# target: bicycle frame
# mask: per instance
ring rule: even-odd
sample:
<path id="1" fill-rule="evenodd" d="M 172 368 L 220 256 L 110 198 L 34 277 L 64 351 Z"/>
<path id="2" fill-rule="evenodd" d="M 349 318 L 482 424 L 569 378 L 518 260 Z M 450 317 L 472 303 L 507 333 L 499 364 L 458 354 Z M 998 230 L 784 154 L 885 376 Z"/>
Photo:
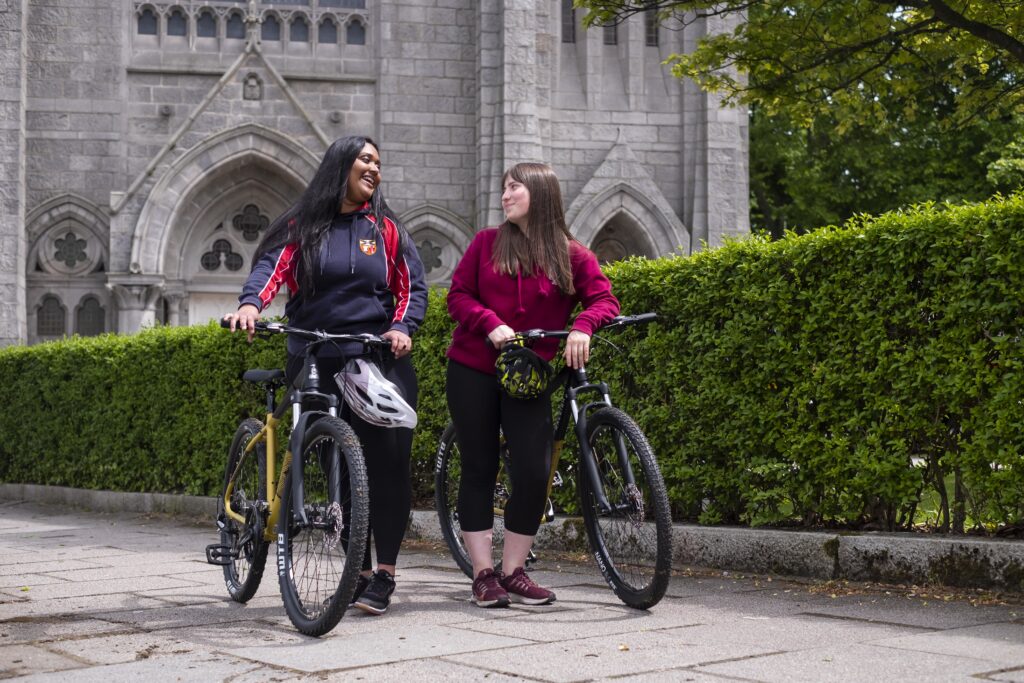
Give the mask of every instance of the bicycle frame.
<path id="1" fill-rule="evenodd" d="M 267 411 L 265 425 L 246 445 L 245 453 L 250 456 L 254 450 L 262 446 L 266 448 L 266 508 L 259 511 L 267 515 L 263 530 L 264 540 L 273 542 L 280 513 L 284 485 L 294 454 L 301 450 L 304 435 L 309 424 L 320 416 L 337 416 L 339 404 L 338 396 L 320 391 L 320 375 L 315 352 L 318 343 L 335 339 L 362 342 L 366 347 L 390 345 L 377 337 L 362 335 L 328 335 L 324 333 L 306 333 L 314 340 L 305 347 L 303 354 L 303 369 L 289 388 L 289 397 L 277 405 L 275 376 L 262 380 L 266 385 L 266 403 Z M 302 525 L 309 525 L 304 506 L 304 481 L 300 471 L 292 477 L 293 497 L 293 512 Z M 279 473 L 277 469 L 277 429 L 290 409 L 292 413 L 292 431 Z M 230 518 L 242 524 L 247 522 L 244 516 L 231 508 L 233 474 L 224 493 L 224 513 Z M 274 323 L 258 323 L 258 330 L 270 332 L 305 332 Z M 309 409 L 306 404 L 313 405 L 317 402 L 325 406 L 326 410 Z M 245 461 L 240 458 L 238 468 Z M 336 470 L 331 476 L 337 476 Z"/>
<path id="2" fill-rule="evenodd" d="M 612 511 L 614 507 L 605 495 L 595 458 L 586 439 L 587 421 L 589 414 L 596 409 L 613 406 L 608 385 L 604 382 L 592 382 L 587 378 L 586 368 L 573 369 L 566 367 L 561 371 L 567 375 L 564 380 L 560 376 L 556 382 L 565 382 L 559 417 L 554 431 L 551 464 L 548 480 L 547 496 L 549 500 L 557 475 L 557 471 L 571 417 L 574 423 L 574 430 L 579 448 L 579 459 L 581 468 L 591 484 L 590 488 L 601 511 L 606 513 Z M 628 485 L 636 485 L 635 476 L 631 467 L 626 446 L 620 434 L 616 437 L 616 451 Z M 530 330 L 521 334 L 527 340 L 568 337 L 569 331 L 557 331 Z M 625 316 L 617 318 L 607 327 L 647 322 L 654 319 L 655 314 L 643 314 L 636 316 Z M 579 396 L 587 394 L 597 394 L 601 399 L 580 404 Z M 550 521 L 554 516 L 547 512 L 541 521 Z"/>

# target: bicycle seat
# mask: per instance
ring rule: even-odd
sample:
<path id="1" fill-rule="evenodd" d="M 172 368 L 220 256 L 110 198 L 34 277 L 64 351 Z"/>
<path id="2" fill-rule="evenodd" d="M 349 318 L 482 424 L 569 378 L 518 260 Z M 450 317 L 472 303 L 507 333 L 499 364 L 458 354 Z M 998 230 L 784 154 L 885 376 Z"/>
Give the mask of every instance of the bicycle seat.
<path id="1" fill-rule="evenodd" d="M 256 383 L 284 383 L 285 372 L 281 369 L 269 370 L 251 369 L 244 372 L 242 378 L 244 381 Z"/>

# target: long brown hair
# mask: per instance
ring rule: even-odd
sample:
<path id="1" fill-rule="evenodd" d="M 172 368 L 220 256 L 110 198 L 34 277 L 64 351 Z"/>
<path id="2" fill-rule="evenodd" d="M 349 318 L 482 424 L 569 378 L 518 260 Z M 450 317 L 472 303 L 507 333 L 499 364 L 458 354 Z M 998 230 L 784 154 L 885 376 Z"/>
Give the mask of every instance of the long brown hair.
<path id="1" fill-rule="evenodd" d="M 550 166 L 540 163 L 525 162 L 514 165 L 503 174 L 502 188 L 510 178 L 524 185 L 529 193 L 529 207 L 526 219 L 528 235 L 518 226 L 506 220 L 501 226 L 494 246 L 493 263 L 496 272 L 512 275 L 519 273 L 530 277 L 538 268 L 566 295 L 575 294 L 569 254 L 569 243 L 574 239 L 566 226 L 559 182 Z"/>

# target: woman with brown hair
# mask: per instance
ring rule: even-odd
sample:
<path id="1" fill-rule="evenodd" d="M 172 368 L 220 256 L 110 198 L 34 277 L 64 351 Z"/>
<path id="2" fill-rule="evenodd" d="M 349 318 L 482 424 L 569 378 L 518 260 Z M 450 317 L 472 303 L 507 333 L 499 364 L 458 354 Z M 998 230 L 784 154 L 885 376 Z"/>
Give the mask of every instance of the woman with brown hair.
<path id="1" fill-rule="evenodd" d="M 566 227 L 558 179 L 549 165 L 522 162 L 507 170 L 503 178 L 502 207 L 507 220 L 499 227 L 482 229 L 474 238 L 454 272 L 448 298 L 448 311 L 457 324 L 448 353 L 447 398 L 462 459 L 458 511 L 464 542 L 474 566 L 473 601 L 483 607 L 504 607 L 512 600 L 528 604 L 547 604 L 555 600 L 555 593 L 534 583 L 523 569 L 543 513 L 550 464 L 553 427 L 549 395 L 517 399 L 501 390 L 494 367 L 501 348 L 515 338 L 516 330 L 564 328 L 578 302 L 584 308 L 573 322 L 563 353 L 566 364 L 576 369 L 587 363 L 591 333 L 619 313 L 619 305 L 593 253 L 575 240 Z M 495 571 L 492 560 L 493 493 L 499 465 L 499 429 L 504 433 L 510 452 L 511 495 L 505 508 L 502 572 Z M 557 354 L 559 340 L 542 340 L 532 350 L 548 362 Z"/>

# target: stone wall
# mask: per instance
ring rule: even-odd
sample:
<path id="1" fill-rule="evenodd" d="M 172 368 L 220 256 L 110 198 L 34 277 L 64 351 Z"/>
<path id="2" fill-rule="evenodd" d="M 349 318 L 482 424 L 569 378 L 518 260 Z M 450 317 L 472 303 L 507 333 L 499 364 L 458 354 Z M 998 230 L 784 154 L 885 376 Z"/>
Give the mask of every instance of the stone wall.
<path id="1" fill-rule="evenodd" d="M 25 240 L 23 228 L 25 215 L 25 115 L 26 59 L 28 0 L 0 0 L 0 346 L 24 341 L 26 334 L 25 296 Z"/>
<path id="2" fill-rule="evenodd" d="M 8 9 L 0 15 L 0 156 L 5 178 L 0 214 L 0 343 L 31 342 L 77 331 L 83 311 L 100 312 L 104 329 L 127 331 L 160 320 L 174 324 L 197 322 L 233 300 L 256 242 L 231 225 L 239 220 L 269 221 L 297 197 L 330 140 L 349 133 L 371 134 L 381 145 L 386 195 L 429 262 L 431 282 L 444 283 L 475 230 L 499 223 L 501 171 L 521 160 L 550 162 L 561 179 L 570 228 L 605 259 L 635 253 L 651 256 L 720 244 L 725 235 L 748 233 L 746 115 L 673 78 L 661 63 L 669 54 L 690 48 L 704 31 L 730 28 L 695 24 L 682 31 L 661 30 L 654 45 L 641 16 L 614 29 L 583 30 L 581 15 L 568 23 L 563 0 L 311 0 L 306 5 L 220 0 L 2 0 Z"/>

